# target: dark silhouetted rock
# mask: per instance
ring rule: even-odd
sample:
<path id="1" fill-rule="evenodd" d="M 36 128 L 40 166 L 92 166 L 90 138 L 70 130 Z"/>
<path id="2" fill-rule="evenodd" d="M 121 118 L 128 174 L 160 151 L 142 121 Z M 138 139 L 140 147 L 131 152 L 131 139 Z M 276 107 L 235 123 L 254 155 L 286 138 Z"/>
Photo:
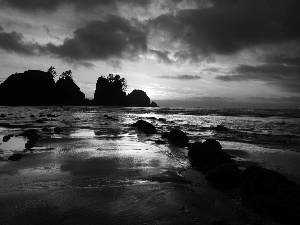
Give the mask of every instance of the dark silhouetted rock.
<path id="1" fill-rule="evenodd" d="M 75 83 L 71 77 L 67 76 L 64 77 L 59 79 L 56 83 L 56 87 L 57 87 L 60 98 L 59 103 L 65 105 L 81 105 L 84 103 L 85 97 L 84 93 L 81 92 L 80 89 Z M 51 114 L 47 114 L 48 117 L 50 117 Z"/>
<path id="2" fill-rule="evenodd" d="M 129 105 L 129 106 L 138 107 L 149 107 L 150 105 L 150 99 L 144 91 L 140 90 L 133 90 L 127 97 Z"/>
<path id="3" fill-rule="evenodd" d="M 101 131 L 94 131 L 95 135 L 102 135 L 104 133 Z"/>
<path id="4" fill-rule="evenodd" d="M 29 150 L 30 149 L 31 149 L 36 146 L 36 139 L 29 139 L 25 144 L 25 148 Z"/>
<path id="5" fill-rule="evenodd" d="M 225 189 L 239 186 L 241 182 L 242 178 L 242 175 L 243 171 L 238 168 L 238 166 L 232 163 L 228 163 L 218 166 L 210 171 L 208 173 L 205 178 L 210 183 L 218 188 Z"/>
<path id="6" fill-rule="evenodd" d="M 217 131 L 228 131 L 228 128 L 224 127 L 226 126 L 220 125 L 216 125 L 218 126 L 214 129 Z"/>
<path id="7" fill-rule="evenodd" d="M 35 118 L 35 116 L 34 115 L 30 115 L 31 118 Z"/>
<path id="8" fill-rule="evenodd" d="M 168 140 L 171 143 L 180 147 L 183 147 L 188 145 L 189 140 L 186 134 L 182 131 L 178 129 L 174 129 L 169 132 L 164 133 L 162 136 L 162 138 L 164 138 Z"/>
<path id="9" fill-rule="evenodd" d="M 272 192 L 276 191 L 278 188 L 289 185 L 290 183 L 284 176 L 274 171 L 270 170 L 257 166 L 253 166 L 248 168 L 243 172 L 243 182 L 241 188 L 242 193 L 244 197 L 248 197 L 250 198 L 259 193 Z"/>
<path id="10" fill-rule="evenodd" d="M 107 77 L 107 78 L 103 77 L 99 77 L 96 84 L 96 89 L 94 95 L 94 104 L 96 105 L 109 106 L 126 106 L 128 105 L 125 91 L 124 90 L 124 85 L 121 80 L 120 76 L 116 75 L 116 76 Z"/>
<path id="11" fill-rule="evenodd" d="M 192 166 L 198 168 L 199 170 L 206 171 L 206 172 L 222 164 L 227 163 L 231 163 L 231 156 L 223 151 L 222 148 L 221 144 L 217 141 L 212 139 L 208 139 L 202 143 L 196 142 L 190 145 L 188 155 Z"/>
<path id="12" fill-rule="evenodd" d="M 65 76 L 61 78 L 55 83 L 52 73 L 36 70 L 29 70 L 22 73 L 17 73 L 10 76 L 0 85 L 0 96 L 6 96 L 0 99 L 0 105 L 59 105 L 64 104 L 69 105 L 71 104 L 78 105 L 84 102 L 85 96 L 80 90 L 71 77 Z"/>
<path id="13" fill-rule="evenodd" d="M 18 153 L 14 154 L 10 156 L 9 156 L 8 160 L 14 161 L 18 161 L 22 158 L 22 154 L 21 153 Z"/>
<path id="14" fill-rule="evenodd" d="M 246 169 L 243 173 L 242 183 L 241 188 L 242 199 L 255 210 L 262 213 L 266 213 L 278 221 L 281 222 L 293 224 L 298 224 L 300 220 L 300 190 L 299 185 L 293 182 L 289 181 L 282 175 L 274 171 L 263 168 L 258 166 L 254 166 Z"/>
<path id="15" fill-rule="evenodd" d="M 155 143 L 159 145 L 162 144 L 166 144 L 166 142 L 161 140 L 156 140 Z"/>
<path id="16" fill-rule="evenodd" d="M 4 114 L 0 114 L 0 118 L 1 117 L 3 118 L 7 116 Z M 0 85 L 0 87 L 1 87 L 1 86 Z"/>
<path id="17" fill-rule="evenodd" d="M 154 117 L 147 117 L 147 119 L 156 120 L 156 118 Z"/>
<path id="18" fill-rule="evenodd" d="M 167 120 L 163 118 L 159 118 L 158 121 L 162 122 L 166 122 Z"/>
<path id="19" fill-rule="evenodd" d="M 5 135 L 4 137 L 3 135 L 2 141 L 5 142 L 9 141 L 10 138 L 14 136 L 15 135 Z"/>
<path id="20" fill-rule="evenodd" d="M 19 136 L 23 136 L 28 138 L 29 139 L 34 139 L 36 140 L 40 138 L 41 136 L 39 134 L 38 130 L 34 129 L 29 129 L 18 135 Z"/>
<path id="21" fill-rule="evenodd" d="M 156 104 L 158 103 L 155 103 L 153 100 L 150 105 L 150 107 L 160 107 Z"/>
<path id="22" fill-rule="evenodd" d="M 130 126 L 134 127 L 138 128 L 138 129 L 146 134 L 157 134 L 156 129 L 152 124 L 147 122 L 143 120 L 138 120 L 138 121 Z"/>
<path id="23" fill-rule="evenodd" d="M 29 70 L 22 73 L 17 73 L 10 76 L 0 85 L 0 96 L 6 96 L 0 99 L 0 104 L 3 105 L 52 105 L 57 103 L 59 99 L 59 95 L 52 75 L 49 73 L 37 70 Z"/>
<path id="24" fill-rule="evenodd" d="M 62 128 L 58 127 L 55 127 L 54 129 L 54 133 L 62 133 L 63 132 Z"/>

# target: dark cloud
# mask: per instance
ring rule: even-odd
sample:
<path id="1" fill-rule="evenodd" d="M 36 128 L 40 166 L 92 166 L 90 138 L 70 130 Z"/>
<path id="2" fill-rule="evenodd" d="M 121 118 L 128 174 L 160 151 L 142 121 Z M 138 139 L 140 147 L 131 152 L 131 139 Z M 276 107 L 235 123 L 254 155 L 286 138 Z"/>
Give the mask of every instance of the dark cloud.
<path id="1" fill-rule="evenodd" d="M 300 40 L 300 12 L 299 14 L 300 2 L 297 0 L 292 0 L 288 1 L 282 0 L 213 0 L 211 7 L 206 8 L 181 10 L 176 14 L 161 15 L 150 22 L 150 29 L 169 34 L 170 41 L 179 41 L 187 46 L 189 52 L 178 52 L 177 57 L 191 57 L 196 61 L 200 60 L 203 56 L 216 53 L 226 55 L 235 53 L 245 48 L 272 43 L 281 43 L 291 41 Z"/>
<path id="2" fill-rule="evenodd" d="M 114 57 L 131 59 L 138 56 L 141 52 L 147 51 L 147 39 L 145 34 L 140 30 L 130 24 L 130 22 L 123 18 L 115 16 L 109 16 L 106 20 L 100 21 L 93 21 L 89 22 L 83 27 L 77 29 L 74 33 L 73 37 L 65 39 L 62 45 L 55 45 L 51 43 L 47 44 L 44 50 L 48 53 L 62 59 L 74 61 L 97 60 L 105 60 Z"/>
<path id="3" fill-rule="evenodd" d="M 179 75 L 175 76 L 155 76 L 158 78 L 163 79 L 167 79 L 182 80 L 192 80 L 203 79 L 199 76 L 195 75 Z"/>
<path id="4" fill-rule="evenodd" d="M 172 64 L 173 62 L 169 57 L 168 55 L 171 53 L 168 51 L 162 51 L 151 49 L 147 50 L 151 53 L 153 53 L 157 58 L 159 62 L 162 62 L 166 64 Z"/>
<path id="5" fill-rule="evenodd" d="M 57 10 L 60 7 L 64 5 L 71 5 L 75 6 L 76 10 L 81 10 L 92 9 L 97 6 L 106 7 L 110 7 L 117 8 L 117 4 L 127 4 L 141 7 L 145 7 L 150 4 L 150 0 L 0 0 L 0 7 L 8 7 L 16 9 L 23 11 L 31 12 L 44 11 L 49 12 Z"/>
<path id="6" fill-rule="evenodd" d="M 285 91 L 290 92 L 300 93 L 300 64 L 292 65 L 280 64 L 270 63 L 266 63 L 261 65 L 255 66 L 244 65 L 240 65 L 234 69 L 231 73 L 232 75 L 217 76 L 216 79 L 229 82 L 236 81 L 234 82 L 249 81 L 262 81 L 267 83 L 268 85 L 275 86 Z M 289 58 L 290 61 L 294 62 L 294 60 Z"/>
<path id="7" fill-rule="evenodd" d="M 26 41 L 22 34 L 14 31 L 9 33 L 4 31 L 3 27 L 0 26 L 0 49 L 1 49 L 8 53 L 15 53 L 23 55 L 36 55 L 39 48 L 38 44 L 26 42 Z"/>

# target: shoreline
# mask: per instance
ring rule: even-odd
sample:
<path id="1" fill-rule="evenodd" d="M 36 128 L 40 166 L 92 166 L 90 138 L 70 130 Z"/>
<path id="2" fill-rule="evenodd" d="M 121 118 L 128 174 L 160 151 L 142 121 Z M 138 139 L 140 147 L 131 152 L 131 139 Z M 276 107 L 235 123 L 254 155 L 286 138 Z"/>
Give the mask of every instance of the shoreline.
<path id="1" fill-rule="evenodd" d="M 169 115 L 165 116 L 151 112 L 147 114 L 137 113 L 133 111 L 124 111 L 117 113 L 108 108 L 102 111 L 92 109 L 79 111 L 75 109 L 66 111 L 48 110 L 34 112 L 29 111 L 20 118 L 21 109 L 16 108 L 16 114 L 12 121 L 7 122 L 29 121 L 33 126 L 25 126 L 4 128 L 0 130 L 2 140 L 4 134 L 18 134 L 29 128 L 36 128 L 42 136 L 37 142 L 37 147 L 32 148 L 33 154 L 28 150 L 18 162 L 4 160 L 0 161 L 0 173 L 2 212 L 2 225 L 12 221 L 17 224 L 22 220 L 32 223 L 40 223 L 49 224 L 62 223 L 66 224 L 84 222 L 81 217 L 93 224 L 100 221 L 105 221 L 109 224 L 118 224 L 125 220 L 132 224 L 256 224 L 279 224 L 265 216 L 256 214 L 244 206 L 233 192 L 223 193 L 212 187 L 206 180 L 204 174 L 191 168 L 187 159 L 187 149 L 178 147 L 168 144 L 155 144 L 161 138 L 159 134 L 148 136 L 130 127 L 133 122 L 139 119 L 145 119 L 156 125 L 160 134 L 168 129 L 180 126 L 186 128 L 184 115 L 177 115 L 172 123 Z M 298 158 L 293 157 L 299 153 L 287 150 L 283 151 L 261 147 L 247 143 L 220 141 L 224 151 L 236 156 L 237 163 L 241 166 L 251 163 L 255 165 L 260 164 L 269 168 L 281 172 L 278 162 L 285 162 L 281 156 L 295 158 L 295 166 Z M 299 182 L 300 173 L 294 173 L 300 169 L 291 167 L 289 171 L 293 172 L 292 176 L 287 177 Z M 40 213 L 34 219 L 28 215 L 36 212 Z M 42 123 L 36 123 L 40 116 L 46 120 Z M 60 127 L 62 132 L 54 132 L 55 127 Z M 24 138 L 20 152 L 28 139 Z M 192 142 L 196 139 L 192 132 Z M 187 121 L 194 117 L 187 116 Z M 199 140 L 206 138 L 202 135 Z M 223 134 L 216 132 L 217 136 Z M 48 222 L 45 218 L 51 218 Z M 78 215 L 73 213 L 79 211 Z"/>

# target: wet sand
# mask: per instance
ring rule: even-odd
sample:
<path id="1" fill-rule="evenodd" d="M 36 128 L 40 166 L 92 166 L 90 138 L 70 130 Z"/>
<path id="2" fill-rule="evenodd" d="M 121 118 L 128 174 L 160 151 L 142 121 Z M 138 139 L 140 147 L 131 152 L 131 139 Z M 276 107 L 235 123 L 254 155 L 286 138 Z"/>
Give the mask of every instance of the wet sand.
<path id="1" fill-rule="evenodd" d="M 158 114 L 155 110 L 151 113 L 148 109 L 137 109 L 91 108 L 27 108 L 17 107 L 15 108 L 0 108 L 8 116 L 1 118 L 0 135 L 0 224 L 157 224 L 261 224 L 278 224 L 265 217 L 256 214 L 244 207 L 236 193 L 223 193 L 211 187 L 204 178 L 205 175 L 190 168 L 187 158 L 187 149 L 174 147 L 168 144 L 158 145 L 154 143 L 161 135 L 146 136 L 130 127 L 131 124 L 141 118 L 153 123 L 160 133 L 172 128 L 181 127 L 193 141 L 200 141 L 206 138 L 228 136 L 224 139 L 220 138 L 224 150 L 237 157 L 237 161 L 244 163 L 257 163 L 278 171 L 298 182 L 300 175 L 299 152 L 285 151 L 277 149 L 263 148 L 256 145 L 231 141 L 227 141 L 234 132 L 220 133 L 212 131 L 193 130 L 195 127 L 213 125 L 220 122 L 221 117 L 211 117 L 211 121 L 206 121 L 209 117 Z M 37 128 L 42 136 L 33 151 L 26 151 L 20 161 L 7 161 L 8 157 L 14 153 L 23 152 L 27 139 L 22 137 L 13 137 L 6 143 L 1 141 L 5 134 L 18 134 L 29 128 Z M 52 131 L 54 127 L 62 127 L 63 132 L 58 134 Z M 103 114 L 108 114 L 117 120 L 108 120 Z M 37 118 L 43 118 L 43 123 L 36 123 Z M 166 119 L 166 123 L 157 119 Z M 50 128 L 49 132 L 41 128 Z M 49 113 L 56 116 L 47 117 Z M 212 123 L 216 118 L 217 122 Z"/>
<path id="2" fill-rule="evenodd" d="M 35 150 L 34 153 L 27 152 L 19 162 L 5 161 L 0 161 L 0 224 L 157 224 L 276 224 L 269 220 L 256 215 L 243 208 L 238 200 L 232 199 L 220 192 L 210 187 L 201 173 L 188 168 L 187 161 L 180 161 L 169 152 L 168 148 L 155 145 L 150 141 L 145 141 L 145 137 L 132 134 L 115 139 L 99 138 L 41 138 L 38 144 L 44 146 L 46 149 Z"/>

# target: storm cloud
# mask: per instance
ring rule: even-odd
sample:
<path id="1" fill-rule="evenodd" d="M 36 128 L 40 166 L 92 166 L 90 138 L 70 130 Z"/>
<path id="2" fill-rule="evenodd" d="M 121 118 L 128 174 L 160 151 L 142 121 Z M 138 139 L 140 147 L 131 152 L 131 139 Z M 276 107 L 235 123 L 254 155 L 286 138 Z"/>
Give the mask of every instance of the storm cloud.
<path id="1" fill-rule="evenodd" d="M 116 16 L 110 16 L 105 20 L 93 21 L 89 22 L 83 27 L 79 28 L 73 33 L 73 37 L 67 38 L 64 41 L 61 45 L 55 45 L 49 42 L 44 48 L 47 53 L 59 58 L 72 61 L 97 60 L 105 60 L 113 57 L 131 59 L 139 56 L 137 55 L 147 50 L 147 39 L 145 34 L 139 29 L 131 25 L 129 21 L 123 18 Z"/>
<path id="2" fill-rule="evenodd" d="M 181 10 L 176 14 L 164 14 L 152 20 L 149 25 L 150 29 L 154 30 L 163 35 L 168 35 L 165 41 L 177 41 L 188 47 L 186 51 L 179 50 L 176 54 L 178 58 L 188 59 L 189 57 L 196 61 L 207 55 L 214 54 L 228 55 L 233 54 L 245 49 L 266 44 L 277 43 L 282 43 L 292 41 L 300 41 L 300 15 L 298 11 L 300 7 L 300 2 L 296 0 L 284 1 L 286 0 L 276 0 L 272 1 L 266 0 L 213 0 L 211 7 Z"/>
<path id="3" fill-rule="evenodd" d="M 8 53 L 13 53 L 30 56 L 38 54 L 37 53 L 38 48 L 39 50 L 39 45 L 34 43 L 27 42 L 22 34 L 14 31 L 12 32 L 5 32 L 3 28 L 3 27 L 0 26 L 0 49 L 1 49 Z"/>
<path id="4" fill-rule="evenodd" d="M 255 66 L 244 65 L 240 65 L 234 69 L 229 73 L 232 75 L 217 76 L 216 79 L 228 82 L 256 81 L 260 81 L 264 82 L 269 85 L 274 86 L 282 90 L 287 92 L 291 92 L 300 93 L 300 64 L 295 64 L 291 65 L 274 63 L 266 63 L 261 65 Z M 297 61 L 297 59 L 293 59 L 289 58 L 289 60 L 293 62 Z"/>
<path id="5" fill-rule="evenodd" d="M 150 0 L 32 0 L 28 1 L 20 0 L 0 0 L 0 7 L 7 7 L 27 12 L 38 12 L 36 11 L 52 12 L 65 5 L 69 5 L 74 6 L 76 10 L 81 10 L 92 9 L 96 6 L 117 8 L 117 4 L 130 4 L 134 6 L 145 7 L 150 3 Z"/>

